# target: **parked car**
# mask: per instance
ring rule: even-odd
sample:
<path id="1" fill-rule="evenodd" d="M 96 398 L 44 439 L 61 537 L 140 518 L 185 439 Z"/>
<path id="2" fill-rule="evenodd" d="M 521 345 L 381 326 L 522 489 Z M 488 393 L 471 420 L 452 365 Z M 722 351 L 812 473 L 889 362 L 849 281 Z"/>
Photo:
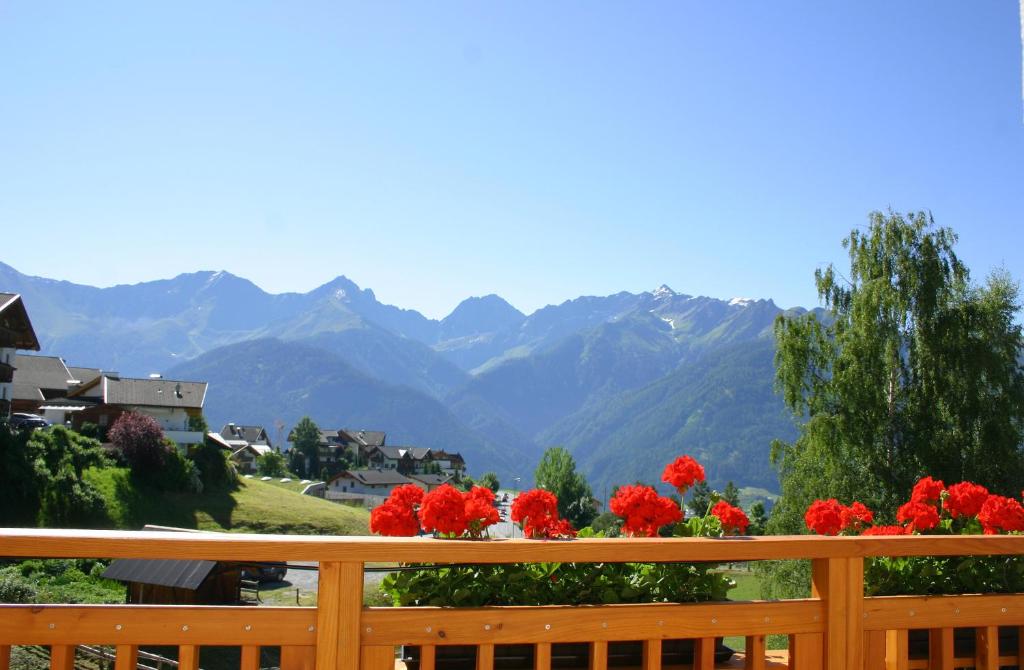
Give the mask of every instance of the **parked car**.
<path id="1" fill-rule="evenodd" d="M 283 581 L 287 571 L 287 564 L 284 562 L 263 562 L 254 564 L 246 564 L 242 566 L 242 578 L 257 581 L 261 583 L 270 582 L 278 582 Z"/>
<path id="2" fill-rule="evenodd" d="M 43 417 L 35 414 L 27 413 L 13 413 L 9 423 L 12 428 L 17 429 L 26 429 L 45 428 L 51 426 L 50 422 Z"/>

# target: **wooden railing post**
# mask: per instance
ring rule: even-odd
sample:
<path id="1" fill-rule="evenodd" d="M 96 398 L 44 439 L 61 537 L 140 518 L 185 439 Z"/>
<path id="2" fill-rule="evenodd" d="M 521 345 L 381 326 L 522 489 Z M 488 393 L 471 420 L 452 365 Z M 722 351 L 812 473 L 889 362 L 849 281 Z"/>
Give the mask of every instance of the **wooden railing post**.
<path id="1" fill-rule="evenodd" d="M 319 566 L 319 577 L 317 611 L 316 650 L 316 670 L 359 670 L 361 654 L 360 643 L 360 626 L 363 596 L 363 562 L 321 562 Z"/>
<path id="2" fill-rule="evenodd" d="M 861 670 L 863 666 L 863 647 L 864 643 L 863 622 L 864 601 L 863 592 L 863 558 L 831 558 L 814 560 L 812 564 L 812 595 L 825 601 L 826 619 L 826 631 L 823 649 L 823 667 L 827 670 Z"/>

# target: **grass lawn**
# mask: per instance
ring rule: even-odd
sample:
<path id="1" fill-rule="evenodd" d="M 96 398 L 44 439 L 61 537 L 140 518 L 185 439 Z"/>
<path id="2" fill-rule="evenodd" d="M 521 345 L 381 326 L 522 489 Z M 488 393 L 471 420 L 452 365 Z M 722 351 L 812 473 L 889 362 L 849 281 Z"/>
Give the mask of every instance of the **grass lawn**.
<path id="1" fill-rule="evenodd" d="M 94 469 L 85 472 L 85 478 L 100 490 L 106 501 L 109 528 L 138 529 L 147 524 L 153 524 L 214 531 L 325 535 L 368 535 L 368 513 L 364 510 L 340 505 L 309 496 L 304 496 L 282 485 L 251 479 L 241 479 L 237 490 L 208 491 L 201 494 L 171 493 L 136 486 L 129 476 L 128 469 L 112 468 Z"/>

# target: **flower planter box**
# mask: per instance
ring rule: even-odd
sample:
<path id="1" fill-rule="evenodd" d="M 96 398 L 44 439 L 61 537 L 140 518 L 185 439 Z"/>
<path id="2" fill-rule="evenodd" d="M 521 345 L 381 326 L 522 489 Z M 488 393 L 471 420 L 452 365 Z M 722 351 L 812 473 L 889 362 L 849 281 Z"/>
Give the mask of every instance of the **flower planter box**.
<path id="1" fill-rule="evenodd" d="M 534 646 L 529 644 L 499 645 L 495 647 L 494 670 L 532 670 L 534 666 Z M 436 646 L 435 651 L 435 670 L 476 670 L 476 646 Z M 552 670 L 572 670 L 588 668 L 589 656 L 589 645 L 585 643 L 552 644 L 551 665 Z M 639 667 L 642 663 L 642 642 L 611 642 L 608 646 L 608 667 Z M 694 640 L 665 640 L 662 645 L 662 666 L 693 664 Z M 402 650 L 402 659 L 408 670 L 419 670 L 420 648 L 416 646 L 404 646 Z M 724 663 L 730 660 L 735 652 L 723 643 L 720 637 L 716 640 L 715 663 Z"/>

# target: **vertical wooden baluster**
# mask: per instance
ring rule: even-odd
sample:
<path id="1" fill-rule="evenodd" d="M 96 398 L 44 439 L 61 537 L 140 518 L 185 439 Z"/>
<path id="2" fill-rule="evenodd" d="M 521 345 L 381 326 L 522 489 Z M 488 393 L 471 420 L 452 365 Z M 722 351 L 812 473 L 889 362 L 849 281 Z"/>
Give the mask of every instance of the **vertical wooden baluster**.
<path id="1" fill-rule="evenodd" d="M 10 670 L 10 663 L 11 645 L 0 645 L 0 670 Z"/>
<path id="2" fill-rule="evenodd" d="M 365 670 L 394 670 L 395 664 L 394 646 L 375 645 L 373 646 L 363 646 L 360 650 L 352 649 L 346 652 L 360 657 L 359 665 Z"/>
<path id="3" fill-rule="evenodd" d="M 824 635 L 819 633 L 789 635 L 790 670 L 821 670 L 823 660 Z"/>
<path id="4" fill-rule="evenodd" d="M 700 638 L 694 640 L 694 670 L 713 670 L 715 665 L 715 654 L 716 642 L 715 638 Z"/>
<path id="5" fill-rule="evenodd" d="M 885 631 L 866 631 L 864 635 L 864 670 L 885 670 L 886 666 L 886 636 Z"/>
<path id="6" fill-rule="evenodd" d="M 661 670 L 662 664 L 662 639 L 655 639 L 653 640 L 645 640 L 643 643 L 643 662 L 642 664 L 643 670 Z"/>
<path id="7" fill-rule="evenodd" d="M 608 652 L 608 643 L 605 641 L 595 641 L 590 643 L 590 657 L 589 670 L 607 670 Z"/>
<path id="8" fill-rule="evenodd" d="M 909 637 L 908 630 L 904 629 L 886 631 L 886 666 L 887 670 L 908 670 L 909 666 Z"/>
<path id="9" fill-rule="evenodd" d="M 847 621 L 848 598 L 851 588 L 849 583 L 851 559 L 845 558 L 817 558 L 811 564 L 811 590 L 814 596 L 825 601 L 825 642 L 823 667 L 827 670 L 847 670 L 847 633 L 853 624 Z M 858 621 L 856 625 L 861 626 L 863 622 Z"/>
<path id="10" fill-rule="evenodd" d="M 766 660 L 765 651 L 766 641 L 764 635 L 746 636 L 746 649 L 744 666 L 745 670 L 764 670 L 766 666 Z"/>
<path id="11" fill-rule="evenodd" d="M 260 647 L 255 645 L 246 645 L 241 647 L 241 655 L 240 670 L 259 670 L 260 666 Z"/>
<path id="12" fill-rule="evenodd" d="M 976 670 L 998 670 L 999 664 L 998 659 L 999 655 L 998 644 L 998 627 L 992 626 L 976 627 L 975 658 L 975 666 Z"/>
<path id="13" fill-rule="evenodd" d="M 435 670 L 436 647 L 433 645 L 420 645 L 419 670 Z"/>
<path id="14" fill-rule="evenodd" d="M 311 646 L 299 646 L 287 645 L 281 647 L 281 670 L 314 670 L 316 659 L 316 648 Z"/>
<path id="15" fill-rule="evenodd" d="M 938 628 L 929 630 L 929 653 L 928 666 L 929 670 L 953 670 L 954 648 L 953 642 L 954 638 L 952 628 Z"/>
<path id="16" fill-rule="evenodd" d="M 73 670 L 74 666 L 75 646 L 65 645 L 51 645 L 51 651 L 50 666 L 51 670 Z"/>
<path id="17" fill-rule="evenodd" d="M 845 593 L 844 598 L 847 610 L 845 619 L 846 659 L 844 667 L 848 670 L 859 670 L 863 669 L 864 633 L 864 558 L 846 558 L 845 580 L 843 589 Z"/>
<path id="18" fill-rule="evenodd" d="M 316 670 L 359 670 L 361 657 L 359 628 L 362 610 L 363 588 L 363 564 L 359 562 L 321 562 L 319 572 L 317 619 L 317 632 Z"/>
<path id="19" fill-rule="evenodd" d="M 480 644 L 477 649 L 476 662 L 476 670 L 493 670 L 494 666 L 494 644 Z"/>
<path id="20" fill-rule="evenodd" d="M 183 645 L 179 647 L 178 670 L 198 670 L 199 666 L 199 647 L 192 645 Z"/>
<path id="21" fill-rule="evenodd" d="M 138 647 L 134 645 L 116 645 L 115 670 L 136 670 L 138 662 Z"/>
<path id="22" fill-rule="evenodd" d="M 551 643 L 538 643 L 535 645 L 534 670 L 551 670 Z"/>

